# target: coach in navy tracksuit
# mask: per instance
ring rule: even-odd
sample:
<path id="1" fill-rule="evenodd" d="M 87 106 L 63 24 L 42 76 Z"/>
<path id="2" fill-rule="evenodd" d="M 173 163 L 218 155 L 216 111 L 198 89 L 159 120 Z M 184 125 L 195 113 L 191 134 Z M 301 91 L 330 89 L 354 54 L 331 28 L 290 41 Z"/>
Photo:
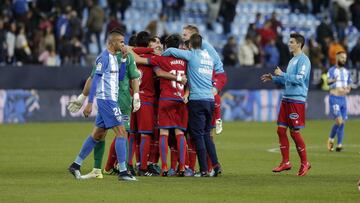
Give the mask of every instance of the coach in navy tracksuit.
<path id="1" fill-rule="evenodd" d="M 187 70 L 190 93 L 188 106 L 189 112 L 189 128 L 190 135 L 195 142 L 198 159 L 200 167 L 200 173 L 195 176 L 204 177 L 209 176 L 206 158 L 206 154 L 208 153 L 211 159 L 214 170 L 213 176 L 217 176 L 218 173 L 221 173 L 221 168 L 217 158 L 215 146 L 210 138 L 211 122 L 214 109 L 214 96 L 212 92 L 212 76 L 214 67 L 214 63 L 208 52 L 205 50 L 201 50 L 202 38 L 199 34 L 193 34 L 190 39 L 190 50 L 183 50 L 172 48 L 167 49 L 163 54 L 165 56 L 171 55 L 177 58 L 181 58 L 188 61 L 188 66 Z"/>

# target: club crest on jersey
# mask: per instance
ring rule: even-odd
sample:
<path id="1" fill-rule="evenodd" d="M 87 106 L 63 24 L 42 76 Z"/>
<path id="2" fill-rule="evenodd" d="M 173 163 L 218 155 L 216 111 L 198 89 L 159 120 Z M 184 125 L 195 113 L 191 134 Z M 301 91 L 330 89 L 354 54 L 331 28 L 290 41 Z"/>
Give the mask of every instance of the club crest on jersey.
<path id="1" fill-rule="evenodd" d="M 299 118 L 299 115 L 296 113 L 291 113 L 289 116 L 289 118 L 294 120 Z"/>
<path id="2" fill-rule="evenodd" d="M 102 63 L 98 63 L 96 66 L 96 71 L 101 71 L 102 65 Z"/>

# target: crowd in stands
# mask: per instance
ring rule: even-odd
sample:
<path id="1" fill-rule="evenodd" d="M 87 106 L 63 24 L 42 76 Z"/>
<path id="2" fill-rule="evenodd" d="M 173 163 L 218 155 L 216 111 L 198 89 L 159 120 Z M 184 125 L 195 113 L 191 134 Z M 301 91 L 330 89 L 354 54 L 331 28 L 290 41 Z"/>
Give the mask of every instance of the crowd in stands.
<path id="1" fill-rule="evenodd" d="M 285 29 L 276 11 L 266 15 L 260 12 L 255 14 L 255 20 L 248 25 L 246 35 L 240 40 L 233 34 L 232 29 L 237 26 L 234 20 L 237 15 L 241 15 L 237 9 L 237 5 L 242 2 L 238 0 L 198 0 L 194 1 L 180 0 L 158 0 L 159 10 L 145 27 L 137 27 L 131 19 L 132 15 L 129 10 L 138 1 L 126 0 L 64 0 L 60 1 L 50 0 L 1 0 L 0 9 L 0 65 L 42 64 L 48 66 L 85 65 L 90 64 L 94 58 L 104 47 L 106 39 L 106 33 L 116 27 L 121 27 L 128 36 L 144 29 L 148 30 L 151 34 L 163 37 L 172 33 L 168 25 L 184 18 L 184 10 L 189 3 L 193 4 L 198 1 L 206 5 L 206 12 L 204 25 L 206 33 L 212 33 L 216 28 L 213 22 L 218 22 L 222 27 L 223 38 L 227 38 L 226 44 L 218 51 L 222 53 L 224 64 L 228 66 L 265 67 L 285 67 L 290 57 L 283 30 Z M 294 13 L 302 13 L 312 15 L 319 19 L 321 23 L 317 25 L 315 35 L 307 39 L 305 51 L 309 56 L 314 67 L 319 68 L 328 67 L 334 63 L 334 54 L 339 51 L 346 51 L 349 55 L 349 65 L 353 67 L 360 67 L 360 38 L 349 47 L 347 32 L 350 26 L 354 33 L 359 33 L 360 27 L 360 0 L 349 1 L 303 0 L 290 0 L 286 1 L 277 1 L 283 3 Z M 212 43 L 211 35 L 207 36 Z M 197 24 L 200 22 L 187 22 Z M 191 7 L 188 12 L 193 12 Z"/>

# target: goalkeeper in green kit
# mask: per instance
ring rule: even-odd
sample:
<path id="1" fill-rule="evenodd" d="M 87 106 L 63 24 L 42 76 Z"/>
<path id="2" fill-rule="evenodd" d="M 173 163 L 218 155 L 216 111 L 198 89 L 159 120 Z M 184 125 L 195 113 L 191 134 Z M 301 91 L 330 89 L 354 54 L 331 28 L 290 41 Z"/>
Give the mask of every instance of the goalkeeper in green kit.
<path id="1" fill-rule="evenodd" d="M 118 63 L 122 66 L 126 66 L 126 71 L 125 76 L 123 80 L 119 82 L 118 102 L 121 112 L 123 122 L 127 131 L 129 131 L 130 127 L 130 118 L 132 106 L 135 113 L 139 109 L 141 105 L 139 95 L 139 83 L 140 73 L 137 68 L 134 60 L 134 56 L 130 53 L 127 53 L 126 48 L 121 52 L 117 53 L 117 59 Z M 105 140 L 101 140 L 103 141 L 98 142 L 94 149 L 94 166 L 93 170 L 89 173 L 80 177 L 83 179 L 98 178 L 103 178 L 101 169 L 102 165 L 102 161 L 105 149 Z M 94 67 L 90 76 L 87 80 L 83 89 L 82 94 L 79 95 L 76 100 L 70 101 L 68 106 L 68 110 L 73 113 L 78 112 L 81 108 L 83 104 L 89 93 L 90 88 L 93 75 L 94 75 L 95 67 Z M 109 152 L 108 159 L 104 172 L 106 174 L 112 174 L 116 172 L 115 165 L 116 160 L 115 143 L 115 138 L 111 145 Z M 130 79 L 133 95 L 133 101 L 130 92 Z"/>

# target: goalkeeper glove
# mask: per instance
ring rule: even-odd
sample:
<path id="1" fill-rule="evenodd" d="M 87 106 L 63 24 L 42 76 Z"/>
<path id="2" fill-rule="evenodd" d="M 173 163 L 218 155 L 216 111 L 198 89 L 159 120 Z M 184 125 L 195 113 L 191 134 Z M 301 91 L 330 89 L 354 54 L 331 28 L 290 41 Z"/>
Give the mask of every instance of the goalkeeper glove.
<path id="1" fill-rule="evenodd" d="M 139 93 L 135 93 L 133 96 L 133 112 L 135 112 L 139 110 L 141 106 L 140 97 L 139 98 Z"/>
<path id="2" fill-rule="evenodd" d="M 70 101 L 68 106 L 67 108 L 71 113 L 75 113 L 79 111 L 83 104 L 87 96 L 86 96 L 82 94 L 81 94 L 76 98 L 78 99 Z"/>

